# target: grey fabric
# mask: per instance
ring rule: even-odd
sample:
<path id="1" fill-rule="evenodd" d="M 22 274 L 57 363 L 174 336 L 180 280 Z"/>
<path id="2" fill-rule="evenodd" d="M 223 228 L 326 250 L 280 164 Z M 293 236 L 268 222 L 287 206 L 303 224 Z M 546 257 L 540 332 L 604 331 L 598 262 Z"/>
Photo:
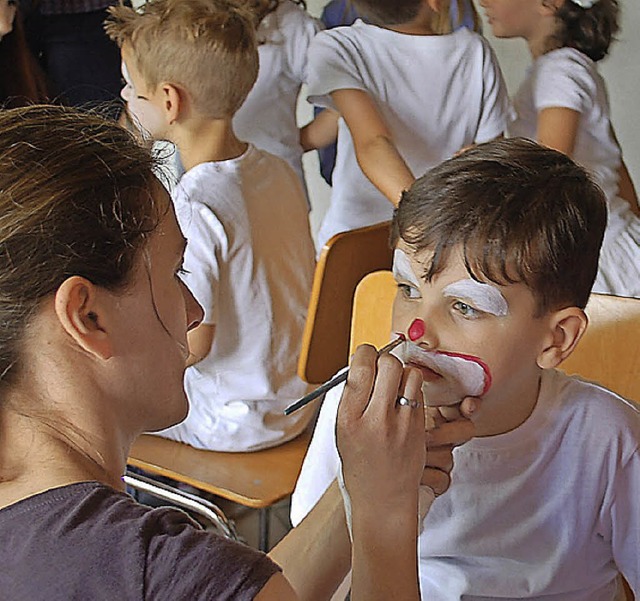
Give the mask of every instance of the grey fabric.
<path id="1" fill-rule="evenodd" d="M 136 503 L 131 497 L 96 482 L 85 482 L 53 489 L 26 499 L 0 510 L 0 597 L 6 601 L 137 600 L 251 600 L 279 568 L 263 554 L 253 549 L 202 530 L 183 512 L 170 508 L 149 508 Z"/>

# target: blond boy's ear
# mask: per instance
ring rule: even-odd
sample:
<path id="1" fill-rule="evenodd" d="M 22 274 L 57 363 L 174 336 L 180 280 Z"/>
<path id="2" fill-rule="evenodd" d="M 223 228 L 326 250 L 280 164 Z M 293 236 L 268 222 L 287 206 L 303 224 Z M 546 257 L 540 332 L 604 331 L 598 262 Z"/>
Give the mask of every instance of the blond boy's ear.
<path id="1" fill-rule="evenodd" d="M 158 90 L 159 99 L 161 103 L 161 107 L 165 116 L 165 120 L 169 125 L 173 125 L 184 114 L 187 105 L 186 100 L 186 94 L 183 89 L 171 83 L 166 82 L 159 85 Z"/>
<path id="2" fill-rule="evenodd" d="M 588 318 L 584 311 L 577 307 L 569 307 L 553 313 L 549 319 L 549 333 L 544 347 L 537 357 L 538 366 L 545 369 L 554 368 L 571 354 L 586 330 L 588 323 Z"/>

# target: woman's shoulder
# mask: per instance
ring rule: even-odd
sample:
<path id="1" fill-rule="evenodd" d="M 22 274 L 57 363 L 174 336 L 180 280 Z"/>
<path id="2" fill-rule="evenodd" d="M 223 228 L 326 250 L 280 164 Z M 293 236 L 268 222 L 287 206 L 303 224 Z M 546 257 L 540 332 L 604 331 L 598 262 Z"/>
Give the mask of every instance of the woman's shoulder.
<path id="1" fill-rule="evenodd" d="M 51 598 L 92 598 L 101 590 L 109 590 L 114 598 L 138 598 L 131 591 L 147 590 L 147 598 L 212 598 L 226 590 L 236 590 L 255 595 L 278 569 L 263 553 L 203 530 L 184 512 L 169 507 L 153 508 L 140 505 L 128 495 L 96 482 L 84 482 L 54 489 L 16 503 L 0 512 L 3 540 L 11 543 L 0 556 L 4 566 L 10 561 L 19 570 L 33 574 L 33 586 L 21 577 L 25 595 L 37 589 L 55 591 Z M 184 574 L 180 579 L 174 579 L 175 573 Z"/>

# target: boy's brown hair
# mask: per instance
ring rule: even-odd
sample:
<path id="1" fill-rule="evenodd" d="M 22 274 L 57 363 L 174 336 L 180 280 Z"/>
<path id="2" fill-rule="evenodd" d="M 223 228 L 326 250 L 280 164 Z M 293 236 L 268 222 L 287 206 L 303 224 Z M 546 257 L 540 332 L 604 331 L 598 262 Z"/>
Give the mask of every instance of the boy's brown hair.
<path id="1" fill-rule="evenodd" d="M 219 119 L 232 117 L 244 101 L 256 80 L 258 69 L 258 57 L 252 16 L 228 0 L 151 0 L 143 5 L 139 11 L 122 5 L 109 8 L 110 16 L 105 25 L 106 33 L 121 47 L 126 46 L 133 56 L 138 70 L 151 90 L 155 90 L 160 83 L 167 82 L 183 87 L 189 94 L 196 110 L 206 117 Z"/>
<path id="2" fill-rule="evenodd" d="M 532 291 L 537 303 L 537 316 L 569 306 L 585 307 L 597 272 L 599 254 L 607 219 L 606 201 L 603 193 L 586 172 L 565 155 L 527 140 L 514 138 L 481 144 L 439 165 L 420 178 L 404 193 L 393 218 L 391 240 L 394 246 L 401 237 L 414 251 L 431 250 L 435 255 L 422 276 L 428 281 L 445 268 L 452 248 L 462 246 L 467 271 L 474 279 L 490 281 L 500 285 L 523 283 Z"/>

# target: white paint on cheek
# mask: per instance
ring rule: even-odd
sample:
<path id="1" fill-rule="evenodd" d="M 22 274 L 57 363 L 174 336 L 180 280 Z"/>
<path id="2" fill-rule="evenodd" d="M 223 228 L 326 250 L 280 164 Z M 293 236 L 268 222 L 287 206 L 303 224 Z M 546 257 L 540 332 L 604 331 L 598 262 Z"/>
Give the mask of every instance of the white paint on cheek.
<path id="1" fill-rule="evenodd" d="M 502 318 L 508 314 L 508 305 L 506 300 L 500 291 L 494 286 L 468 278 L 453 283 L 447 286 L 443 291 L 444 296 L 456 298 L 469 303 L 473 307 L 479 310 Z"/>
<path id="2" fill-rule="evenodd" d="M 399 249 L 394 249 L 393 264 L 392 270 L 394 278 L 398 281 L 404 281 L 410 283 L 418 289 L 421 287 L 421 282 L 414 272 L 409 258 L 405 252 Z"/>

